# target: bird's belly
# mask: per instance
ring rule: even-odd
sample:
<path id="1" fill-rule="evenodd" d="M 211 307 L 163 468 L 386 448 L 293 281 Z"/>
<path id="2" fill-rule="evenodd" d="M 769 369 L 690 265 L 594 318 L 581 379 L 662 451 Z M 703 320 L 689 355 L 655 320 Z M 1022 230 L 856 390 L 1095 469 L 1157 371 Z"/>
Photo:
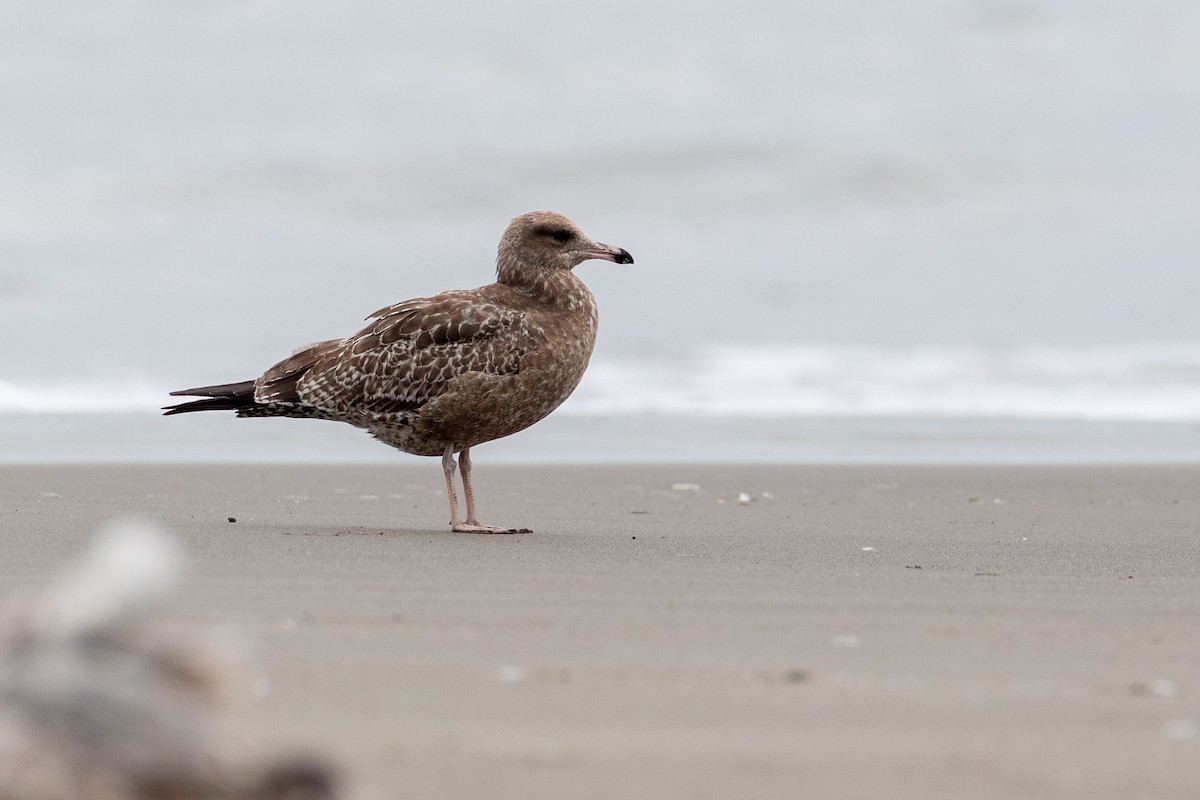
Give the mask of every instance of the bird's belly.
<path id="1" fill-rule="evenodd" d="M 374 438 L 383 443 L 407 453 L 425 456 L 439 456 L 444 453 L 446 442 L 436 439 L 429 439 L 418 434 L 412 426 L 385 420 L 373 420 L 360 426 L 366 429 Z"/>
<path id="2" fill-rule="evenodd" d="M 422 407 L 416 414 L 411 427 L 393 430 L 382 430 L 372 426 L 371 432 L 378 439 L 407 452 L 423 455 L 441 455 L 450 443 L 456 451 L 504 437 L 525 429 L 547 416 L 569 396 L 582 377 L 583 368 L 572 369 L 558 365 L 507 376 L 499 376 L 476 373 L 459 376 L 445 393 Z"/>

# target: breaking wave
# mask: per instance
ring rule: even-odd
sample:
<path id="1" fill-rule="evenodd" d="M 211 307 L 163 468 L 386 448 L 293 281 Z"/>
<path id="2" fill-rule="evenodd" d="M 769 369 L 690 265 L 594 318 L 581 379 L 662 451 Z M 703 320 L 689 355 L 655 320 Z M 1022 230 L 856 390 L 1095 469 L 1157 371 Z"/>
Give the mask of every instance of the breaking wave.
<path id="1" fill-rule="evenodd" d="M 1020 347 L 944 347 L 910 348 L 861 347 L 719 348 L 682 358 L 633 358 L 595 362 L 583 384 L 564 410 L 579 414 L 644 413 L 746 417 L 792 417 L 821 416 L 1189 421 L 1200 420 L 1200 343 L 1082 348 Z"/>

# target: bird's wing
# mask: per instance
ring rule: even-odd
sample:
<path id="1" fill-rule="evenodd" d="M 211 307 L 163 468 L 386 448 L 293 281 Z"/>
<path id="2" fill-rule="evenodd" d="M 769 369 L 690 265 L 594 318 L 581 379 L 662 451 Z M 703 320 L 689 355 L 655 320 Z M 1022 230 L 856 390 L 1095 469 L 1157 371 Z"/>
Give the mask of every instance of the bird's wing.
<path id="1" fill-rule="evenodd" d="M 343 347 L 345 340 L 328 340 L 297 350 L 293 355 L 270 368 L 260 377 L 253 382 L 253 400 L 260 404 L 298 404 L 303 402 L 298 389 L 299 381 L 305 377 L 319 361 L 336 353 Z"/>
<path id="2" fill-rule="evenodd" d="M 340 346 L 319 356 L 296 384 L 300 399 L 307 405 L 333 412 L 393 413 L 414 410 L 442 393 L 453 378 L 466 373 L 477 372 L 500 375 L 517 373 L 522 357 L 535 346 L 528 318 L 523 312 L 484 301 L 475 292 L 463 291 L 410 300 L 382 309 L 371 316 L 372 324 L 342 342 Z"/>

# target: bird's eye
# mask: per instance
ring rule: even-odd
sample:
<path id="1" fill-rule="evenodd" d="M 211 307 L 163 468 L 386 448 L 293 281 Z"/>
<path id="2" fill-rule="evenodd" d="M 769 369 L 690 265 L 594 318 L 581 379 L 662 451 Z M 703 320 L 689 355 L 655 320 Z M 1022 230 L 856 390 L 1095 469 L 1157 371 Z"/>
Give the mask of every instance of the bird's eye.
<path id="1" fill-rule="evenodd" d="M 572 233 L 568 230 L 559 228 L 551 231 L 549 235 L 556 241 L 562 243 L 569 241 L 572 237 Z"/>

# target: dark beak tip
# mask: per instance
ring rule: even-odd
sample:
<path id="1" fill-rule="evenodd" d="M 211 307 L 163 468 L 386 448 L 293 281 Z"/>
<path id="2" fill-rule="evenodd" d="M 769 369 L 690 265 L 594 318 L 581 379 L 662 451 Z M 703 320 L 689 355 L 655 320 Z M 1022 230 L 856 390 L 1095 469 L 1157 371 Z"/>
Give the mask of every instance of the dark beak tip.
<path id="1" fill-rule="evenodd" d="M 631 264 L 635 263 L 633 258 L 627 250 L 621 248 L 620 251 L 615 260 L 617 264 Z"/>

